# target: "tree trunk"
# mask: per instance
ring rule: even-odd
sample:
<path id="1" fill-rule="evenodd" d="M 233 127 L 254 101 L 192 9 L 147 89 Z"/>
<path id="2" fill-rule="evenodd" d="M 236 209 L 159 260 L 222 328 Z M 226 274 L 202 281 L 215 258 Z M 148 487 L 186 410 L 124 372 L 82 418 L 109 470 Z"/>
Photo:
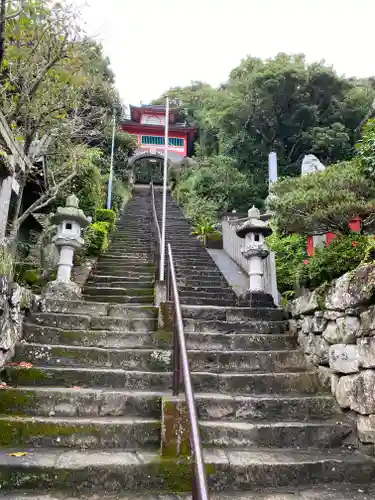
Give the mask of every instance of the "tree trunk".
<path id="1" fill-rule="evenodd" d="M 20 225 L 17 222 L 21 208 L 23 199 L 23 193 L 26 182 L 25 175 L 20 180 L 20 187 L 19 191 L 16 205 L 15 209 L 10 226 L 10 231 L 8 239 L 12 250 L 12 254 L 15 254 L 16 250 L 16 243 Z"/>

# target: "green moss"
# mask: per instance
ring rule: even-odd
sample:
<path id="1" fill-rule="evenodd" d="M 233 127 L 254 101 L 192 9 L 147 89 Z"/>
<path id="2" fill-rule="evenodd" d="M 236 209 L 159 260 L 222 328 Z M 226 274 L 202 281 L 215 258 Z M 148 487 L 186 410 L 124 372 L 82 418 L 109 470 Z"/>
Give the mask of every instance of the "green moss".
<path id="1" fill-rule="evenodd" d="M 49 379 L 50 375 L 45 371 L 41 369 L 35 367 L 29 368 L 20 368 L 6 367 L 3 372 L 5 381 L 18 384 L 19 385 L 33 385 L 31 386 L 37 385 L 40 381 Z"/>
<path id="2" fill-rule="evenodd" d="M 40 278 L 40 274 L 38 270 L 39 269 L 28 269 L 22 274 L 21 278 L 25 283 L 29 285 L 33 285 L 38 282 Z"/>
<path id="3" fill-rule="evenodd" d="M 162 328 L 159 328 L 154 335 L 154 340 L 157 347 L 162 348 L 172 348 L 173 336 L 172 332 L 170 332 Z"/>
<path id="4" fill-rule="evenodd" d="M 28 421 L 11 419 L 12 421 L 0 420 L 0 445 L 6 447 L 20 446 L 33 443 L 33 439 L 38 438 L 54 438 L 68 436 L 72 436 L 76 434 L 84 434 L 88 435 L 96 432 L 96 429 L 94 425 L 86 426 L 65 425 L 47 422 Z"/>
<path id="5" fill-rule="evenodd" d="M 35 406 L 36 400 L 35 393 L 32 391 L 26 391 L 16 390 L 9 387 L 1 392 L 0 403 L 0 414 L 18 413 L 19 414 L 25 413 L 25 411 L 28 407 Z"/>
<path id="6" fill-rule="evenodd" d="M 188 493 L 192 491 L 193 477 L 193 464 L 192 460 L 187 458 L 177 459 L 160 457 L 160 458 L 151 464 L 151 469 L 150 474 L 160 478 L 162 481 L 162 488 L 163 492 L 176 494 L 183 493 Z M 211 464 L 205 464 L 205 468 L 207 476 L 207 479 L 216 472 L 215 467 Z"/>
<path id="7" fill-rule="evenodd" d="M 321 285 L 315 290 L 316 297 L 319 309 L 322 310 L 326 309 L 325 308 L 325 301 L 326 295 L 329 290 L 331 286 L 331 284 L 327 282 L 326 282 Z"/>
<path id="8" fill-rule="evenodd" d="M 186 407 L 186 412 L 185 419 L 187 428 L 181 430 L 180 436 L 171 435 L 164 435 L 162 447 L 162 453 L 163 457 L 174 458 L 186 458 L 191 456 L 191 449 L 189 439 L 189 427 L 187 409 Z M 181 413 L 181 407 L 179 410 L 176 406 L 176 401 L 171 401 L 163 397 L 162 407 L 163 405 L 163 415 L 168 416 L 162 418 L 167 418 L 173 420 L 175 423 L 178 419 L 181 425 L 181 420 L 185 418 Z M 179 449 L 179 453 L 177 457 L 177 446 Z M 170 428 L 168 424 L 166 428 Z M 175 428 L 173 432 L 177 432 Z"/>

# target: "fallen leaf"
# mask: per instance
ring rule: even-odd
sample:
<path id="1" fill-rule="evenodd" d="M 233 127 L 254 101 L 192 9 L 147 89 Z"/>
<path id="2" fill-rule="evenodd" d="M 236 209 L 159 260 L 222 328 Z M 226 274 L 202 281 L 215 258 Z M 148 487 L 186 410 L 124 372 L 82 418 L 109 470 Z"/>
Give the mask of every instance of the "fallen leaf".
<path id="1" fill-rule="evenodd" d="M 75 389 L 83 389 L 83 387 L 79 386 L 73 386 L 70 388 Z"/>
<path id="2" fill-rule="evenodd" d="M 13 453 L 8 453 L 9 456 L 20 457 L 28 455 L 28 452 L 11 452 Z"/>
<path id="3" fill-rule="evenodd" d="M 25 368 L 29 368 L 33 367 L 33 364 L 28 362 L 11 362 L 13 363 L 8 363 L 9 366 L 17 366 Z"/>
<path id="4" fill-rule="evenodd" d="M 7 388 L 7 384 L 5 382 L 1 382 L 0 385 L 0 389 L 4 389 Z"/>

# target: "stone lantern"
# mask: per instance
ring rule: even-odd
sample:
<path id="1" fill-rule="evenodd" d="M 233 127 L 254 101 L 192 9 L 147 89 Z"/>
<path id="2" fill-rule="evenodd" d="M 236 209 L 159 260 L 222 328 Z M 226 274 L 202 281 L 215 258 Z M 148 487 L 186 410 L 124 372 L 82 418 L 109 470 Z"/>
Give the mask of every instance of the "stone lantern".
<path id="1" fill-rule="evenodd" d="M 265 242 L 265 237 L 273 233 L 267 222 L 260 219 L 260 212 L 254 205 L 248 212 L 248 219 L 243 223 L 236 227 L 236 233 L 240 238 L 244 239 L 244 245 L 241 252 L 245 259 L 249 260 L 249 290 L 245 301 L 250 301 L 250 307 L 275 307 L 273 299 L 270 294 L 265 293 L 263 274 L 263 260 L 267 258 L 270 252 Z"/>
<path id="2" fill-rule="evenodd" d="M 81 236 L 81 229 L 85 227 L 89 224 L 89 220 L 81 209 L 78 208 L 79 203 L 78 199 L 75 195 L 67 196 L 65 207 L 58 207 L 57 211 L 51 218 L 51 222 L 57 225 L 57 232 L 52 241 L 60 251 L 56 281 L 48 284 L 45 293 L 49 294 L 76 295 L 80 295 L 80 288 L 74 283 L 70 281 L 73 264 L 74 251 L 83 246 L 84 240 Z"/>

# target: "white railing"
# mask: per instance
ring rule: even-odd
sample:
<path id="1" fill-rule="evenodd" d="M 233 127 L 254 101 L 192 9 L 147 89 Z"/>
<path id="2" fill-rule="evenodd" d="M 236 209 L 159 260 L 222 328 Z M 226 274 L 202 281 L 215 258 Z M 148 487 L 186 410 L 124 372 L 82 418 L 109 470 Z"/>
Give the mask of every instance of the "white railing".
<path id="1" fill-rule="evenodd" d="M 244 244 L 244 240 L 238 237 L 235 231 L 235 227 L 239 222 L 243 222 L 248 219 L 237 219 L 229 217 L 225 217 L 222 221 L 223 247 L 224 250 L 241 269 L 248 275 L 249 269 L 249 262 L 242 256 L 241 249 Z M 264 290 L 272 296 L 276 305 L 278 306 L 280 302 L 277 288 L 276 265 L 274 252 L 270 252 L 269 256 L 263 261 L 263 270 Z"/>

